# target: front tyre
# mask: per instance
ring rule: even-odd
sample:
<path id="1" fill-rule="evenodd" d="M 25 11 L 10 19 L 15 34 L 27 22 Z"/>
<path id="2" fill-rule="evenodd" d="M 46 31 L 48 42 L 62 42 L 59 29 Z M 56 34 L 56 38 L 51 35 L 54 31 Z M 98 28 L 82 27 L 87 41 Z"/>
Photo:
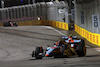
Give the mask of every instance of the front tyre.
<path id="1" fill-rule="evenodd" d="M 35 58 L 38 59 L 42 59 L 43 57 L 42 53 L 43 55 L 43 48 L 39 47 L 36 47 L 35 54 Z M 41 55 L 40 56 L 40 54 L 41 54 Z"/>
<path id="2" fill-rule="evenodd" d="M 34 57 L 34 50 L 32 53 L 32 57 Z"/>
<path id="3" fill-rule="evenodd" d="M 13 23 L 13 25 L 17 27 L 18 26 L 17 23 Z"/>

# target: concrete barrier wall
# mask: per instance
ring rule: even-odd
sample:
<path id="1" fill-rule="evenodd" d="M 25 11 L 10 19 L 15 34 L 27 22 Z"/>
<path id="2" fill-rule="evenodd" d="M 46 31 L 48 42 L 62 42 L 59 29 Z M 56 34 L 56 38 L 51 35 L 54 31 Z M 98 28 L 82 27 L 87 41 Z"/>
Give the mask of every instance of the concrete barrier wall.
<path id="1" fill-rule="evenodd" d="M 0 26 L 3 26 L 3 23 L 0 23 Z"/>
<path id="2" fill-rule="evenodd" d="M 14 22 L 15 23 L 19 24 L 17 25 L 20 26 L 25 26 L 38 25 L 42 25 L 41 22 L 42 21 L 35 20 L 33 21 L 26 21 Z M 3 26 L 3 23 L 0 23 L 0 26 Z"/>
<path id="3" fill-rule="evenodd" d="M 100 34 L 90 32 L 87 30 L 83 28 L 82 28 L 75 24 L 75 31 L 83 37 L 87 39 L 88 41 L 99 46 L 100 46 Z"/>
<path id="4" fill-rule="evenodd" d="M 16 22 L 17 24 L 18 22 L 18 26 L 25 26 L 38 25 L 42 25 L 41 22 L 42 21 L 35 20 L 33 21 L 28 21 Z"/>
<path id="5" fill-rule="evenodd" d="M 70 30 L 68 28 L 68 23 L 56 21 L 51 21 L 43 20 L 41 21 L 42 25 L 48 25 L 62 29 L 66 30 Z"/>
<path id="6" fill-rule="evenodd" d="M 17 26 L 26 26 L 39 25 L 48 25 L 62 29 L 66 30 L 70 30 L 68 28 L 68 23 L 56 21 L 52 21 L 42 20 L 36 20 L 32 21 L 27 21 L 15 22 L 19 25 Z M 0 23 L 0 26 L 3 26 L 3 23 Z"/>
<path id="7" fill-rule="evenodd" d="M 70 30 L 68 28 L 68 23 L 56 21 L 52 21 L 44 20 L 39 20 L 41 21 L 35 20 L 37 21 L 27 21 L 21 22 L 17 22 L 18 24 L 18 26 L 24 26 L 37 25 L 48 25 L 62 29 L 66 30 Z"/>
<path id="8" fill-rule="evenodd" d="M 92 43 L 97 45 L 100 46 L 100 19 L 99 21 L 100 17 L 100 0 L 92 0 L 94 1 L 90 0 L 92 1 L 88 3 L 82 3 L 84 4 L 78 3 L 76 3 L 75 6 L 75 25 L 76 23 L 75 27 L 75 31 L 82 36 Z"/>
<path id="9" fill-rule="evenodd" d="M 84 4 L 75 4 L 75 24 L 76 24 L 81 27 L 93 33 L 97 33 L 100 34 L 100 23 L 99 22 L 100 22 L 99 18 L 100 19 L 100 0 L 94 0 L 88 3 L 84 3 Z M 95 22 L 98 22 L 98 27 L 97 24 L 94 23 L 94 20 Z M 95 18 L 93 19 L 93 18 Z M 95 16 L 95 17 L 94 17 Z M 94 25 L 95 24 L 95 25 Z"/>

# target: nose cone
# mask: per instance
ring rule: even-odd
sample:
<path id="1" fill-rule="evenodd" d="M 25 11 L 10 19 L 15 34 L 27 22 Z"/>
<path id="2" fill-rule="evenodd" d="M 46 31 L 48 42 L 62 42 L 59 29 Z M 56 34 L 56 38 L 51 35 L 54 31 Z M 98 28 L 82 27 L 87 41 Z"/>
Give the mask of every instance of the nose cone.
<path id="1" fill-rule="evenodd" d="M 44 56 L 48 57 L 50 55 L 47 54 Z"/>

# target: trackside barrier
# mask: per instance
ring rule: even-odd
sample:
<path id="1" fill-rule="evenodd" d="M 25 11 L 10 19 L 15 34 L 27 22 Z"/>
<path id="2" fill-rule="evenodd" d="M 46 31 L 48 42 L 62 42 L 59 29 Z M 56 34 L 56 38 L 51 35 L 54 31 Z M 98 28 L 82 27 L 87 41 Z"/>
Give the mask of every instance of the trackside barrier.
<path id="1" fill-rule="evenodd" d="M 41 19 L 42 25 L 48 25 L 59 28 L 66 30 L 70 30 L 68 28 L 68 23 L 56 21 L 52 21 L 42 20 Z"/>
<path id="2" fill-rule="evenodd" d="M 70 30 L 68 28 L 68 23 L 56 21 L 52 21 L 42 20 L 36 20 L 32 21 L 27 21 L 15 22 L 19 25 L 17 26 L 24 26 L 37 25 L 48 25 L 59 28 L 66 30 Z M 3 23 L 0 23 L 0 26 L 3 26 Z"/>
<path id="3" fill-rule="evenodd" d="M 82 28 L 75 24 L 75 31 L 83 37 L 85 38 L 90 42 L 99 46 L 100 46 L 100 34 L 93 33 L 86 30 L 87 29 Z"/>
<path id="4" fill-rule="evenodd" d="M 1 24 L 0 22 L 0 26 L 3 26 L 2 22 Z"/>
<path id="5" fill-rule="evenodd" d="M 18 24 L 18 26 L 22 26 L 33 25 L 48 25 L 59 28 L 66 30 L 70 30 L 68 28 L 68 23 L 61 22 L 57 21 L 53 21 L 41 20 L 37 20 L 35 21 L 29 21 L 17 22 Z"/>
<path id="6" fill-rule="evenodd" d="M 49 21 L 45 20 L 40 20 L 42 25 L 49 25 Z"/>
<path id="7" fill-rule="evenodd" d="M 41 25 L 41 21 L 35 20 L 33 21 L 28 21 L 16 22 L 17 24 L 18 22 L 18 26 L 26 26 L 37 25 Z"/>
<path id="8" fill-rule="evenodd" d="M 37 20 L 33 20 L 35 21 L 24 21 L 14 22 L 18 24 L 18 26 L 25 26 L 38 25 L 42 25 L 41 21 Z M 0 26 L 3 26 L 3 23 L 0 23 Z"/>

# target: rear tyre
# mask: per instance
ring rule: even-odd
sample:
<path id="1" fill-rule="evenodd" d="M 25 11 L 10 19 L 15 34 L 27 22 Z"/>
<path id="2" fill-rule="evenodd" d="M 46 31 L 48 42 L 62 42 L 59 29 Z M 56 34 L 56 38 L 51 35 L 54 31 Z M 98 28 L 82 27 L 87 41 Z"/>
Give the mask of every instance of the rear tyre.
<path id="1" fill-rule="evenodd" d="M 6 27 L 6 23 L 4 23 L 3 26 Z"/>
<path id="2" fill-rule="evenodd" d="M 5 23 L 3 26 L 6 27 Z"/>
<path id="3" fill-rule="evenodd" d="M 76 52 L 79 57 L 87 55 L 86 54 L 86 48 L 84 40 L 83 40 L 77 45 L 76 50 Z"/>
<path id="4" fill-rule="evenodd" d="M 17 27 L 17 23 L 13 23 L 14 26 Z"/>
<path id="5" fill-rule="evenodd" d="M 42 59 L 44 57 L 41 55 L 39 55 L 39 53 L 43 53 L 43 48 L 37 47 L 36 46 L 35 54 L 35 58 L 38 59 Z"/>

